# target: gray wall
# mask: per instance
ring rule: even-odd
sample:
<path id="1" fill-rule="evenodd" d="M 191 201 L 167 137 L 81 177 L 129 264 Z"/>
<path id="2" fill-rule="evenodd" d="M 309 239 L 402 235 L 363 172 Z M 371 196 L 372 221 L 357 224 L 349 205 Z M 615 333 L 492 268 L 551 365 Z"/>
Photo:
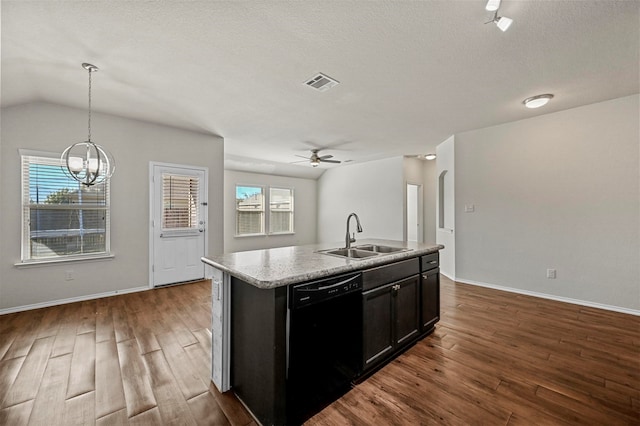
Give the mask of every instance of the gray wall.
<path id="1" fill-rule="evenodd" d="M 316 180 L 225 170 L 224 175 L 225 184 L 224 195 L 224 227 L 225 231 L 224 242 L 224 252 L 231 252 L 297 245 L 313 244 L 316 242 L 317 200 Z M 290 235 L 271 235 L 238 237 L 234 236 L 236 227 L 235 214 L 235 188 L 236 184 L 264 186 L 267 190 L 269 186 L 294 188 L 294 227 L 295 233 Z"/>
<path id="2" fill-rule="evenodd" d="M 424 204 L 423 209 L 424 216 L 423 220 L 424 226 L 424 241 L 430 243 L 436 243 L 436 210 L 437 188 L 436 161 L 423 161 L 423 200 Z"/>
<path id="3" fill-rule="evenodd" d="M 456 258 L 455 273 L 458 280 L 511 288 L 633 310 L 640 310 L 640 171 L 639 164 L 640 128 L 639 95 L 609 101 L 455 135 Z M 546 279 L 546 268 L 557 269 L 557 279 Z M 475 213 L 465 213 L 464 204 L 475 204 Z"/>
<path id="4" fill-rule="evenodd" d="M 0 185 L 3 189 L 0 200 L 3 212 L 0 223 L 0 312 L 19 307 L 32 307 L 49 304 L 54 301 L 79 299 L 101 294 L 109 294 L 147 287 L 149 262 L 149 161 L 155 161 L 209 167 L 209 253 L 220 253 L 223 248 L 223 212 L 222 208 L 223 166 L 223 140 L 218 137 L 97 113 L 92 113 L 92 139 L 106 147 L 115 157 L 117 168 L 112 180 L 111 215 L 111 248 L 115 258 L 111 260 L 70 262 L 17 268 L 14 264 L 20 262 L 21 230 L 21 192 L 19 148 L 60 153 L 67 145 L 86 139 L 86 111 L 44 103 L 32 103 L 3 109 L 1 119 L 1 154 Z M 64 273 L 68 270 L 74 270 L 74 279 L 66 282 Z"/>
<path id="5" fill-rule="evenodd" d="M 455 157 L 456 146 L 455 145 L 456 136 L 452 136 L 437 147 L 436 151 L 437 155 L 437 161 L 435 177 L 435 182 L 436 188 L 439 188 L 440 175 L 446 171 L 444 181 L 447 188 L 442 198 L 439 196 L 440 189 L 437 190 L 436 203 L 436 243 L 444 245 L 444 249 L 440 251 L 440 272 L 444 275 L 452 279 L 456 280 L 456 219 L 455 215 L 456 201 L 456 170 L 458 166 Z M 440 207 L 442 203 L 443 208 Z"/>
<path id="6" fill-rule="evenodd" d="M 342 246 L 344 245 L 347 217 L 352 211 L 359 215 L 364 232 L 356 235 L 356 239 L 377 238 L 403 240 L 404 220 L 404 201 L 403 160 L 402 156 L 386 159 L 341 166 L 327 170 L 318 180 L 318 242 L 334 242 Z M 354 219 L 350 229 L 355 230 L 355 221 Z"/>

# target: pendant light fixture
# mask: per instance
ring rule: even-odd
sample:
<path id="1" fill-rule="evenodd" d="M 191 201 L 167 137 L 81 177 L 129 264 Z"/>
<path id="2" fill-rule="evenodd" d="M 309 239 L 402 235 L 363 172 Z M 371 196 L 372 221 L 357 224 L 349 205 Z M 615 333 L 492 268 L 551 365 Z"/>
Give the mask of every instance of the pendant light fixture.
<path id="1" fill-rule="evenodd" d="M 89 186 L 101 183 L 109 179 L 113 174 L 115 170 L 115 161 L 110 153 L 105 150 L 102 146 L 98 145 L 91 141 L 91 76 L 93 72 L 97 72 L 98 68 L 94 65 L 85 62 L 81 66 L 89 72 L 88 97 L 88 137 L 86 141 L 76 143 L 66 148 L 61 155 L 62 167 L 64 173 L 85 186 Z"/>

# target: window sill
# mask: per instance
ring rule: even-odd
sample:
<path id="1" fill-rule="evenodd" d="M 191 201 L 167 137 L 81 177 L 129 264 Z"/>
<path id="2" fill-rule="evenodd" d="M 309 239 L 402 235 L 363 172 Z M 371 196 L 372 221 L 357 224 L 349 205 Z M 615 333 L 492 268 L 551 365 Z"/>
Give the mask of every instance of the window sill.
<path id="1" fill-rule="evenodd" d="M 58 258 L 48 259 L 42 259 L 25 261 L 14 264 L 14 266 L 20 268 L 24 268 L 57 264 L 73 262 L 100 261 L 113 260 L 116 256 L 113 254 L 102 254 L 100 255 L 93 255 L 73 257 Z"/>
<path id="2" fill-rule="evenodd" d="M 295 235 L 295 232 L 283 232 L 279 233 L 275 233 L 263 234 L 265 233 L 257 234 L 248 234 L 234 235 L 234 238 L 238 238 L 257 237 L 263 237 L 280 236 Z"/>

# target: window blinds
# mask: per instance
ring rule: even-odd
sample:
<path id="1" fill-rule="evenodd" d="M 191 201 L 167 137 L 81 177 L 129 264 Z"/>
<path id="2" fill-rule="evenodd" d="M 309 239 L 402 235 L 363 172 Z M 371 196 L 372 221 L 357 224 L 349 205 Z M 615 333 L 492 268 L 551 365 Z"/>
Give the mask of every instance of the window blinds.
<path id="1" fill-rule="evenodd" d="M 200 182 L 198 177 L 163 173 L 162 176 L 162 203 L 163 207 L 162 216 L 162 227 L 164 230 L 173 229 L 194 229 L 198 228 L 199 219 L 198 215 L 199 199 L 199 190 Z"/>

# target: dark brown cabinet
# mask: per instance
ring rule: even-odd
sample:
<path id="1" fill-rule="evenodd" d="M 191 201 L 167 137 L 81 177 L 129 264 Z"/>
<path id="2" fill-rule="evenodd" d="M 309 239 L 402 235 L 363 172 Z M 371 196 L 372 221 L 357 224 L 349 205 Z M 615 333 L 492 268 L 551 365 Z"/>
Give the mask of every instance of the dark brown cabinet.
<path id="1" fill-rule="evenodd" d="M 440 318 L 440 288 L 439 263 L 439 253 L 432 253 L 421 258 L 420 297 L 420 331 L 423 335 L 431 332 Z"/>
<path id="2" fill-rule="evenodd" d="M 420 275 L 415 275 L 408 278 L 381 286 L 363 293 L 363 369 L 367 369 L 386 359 L 398 350 L 418 337 L 420 330 L 419 305 Z"/>

